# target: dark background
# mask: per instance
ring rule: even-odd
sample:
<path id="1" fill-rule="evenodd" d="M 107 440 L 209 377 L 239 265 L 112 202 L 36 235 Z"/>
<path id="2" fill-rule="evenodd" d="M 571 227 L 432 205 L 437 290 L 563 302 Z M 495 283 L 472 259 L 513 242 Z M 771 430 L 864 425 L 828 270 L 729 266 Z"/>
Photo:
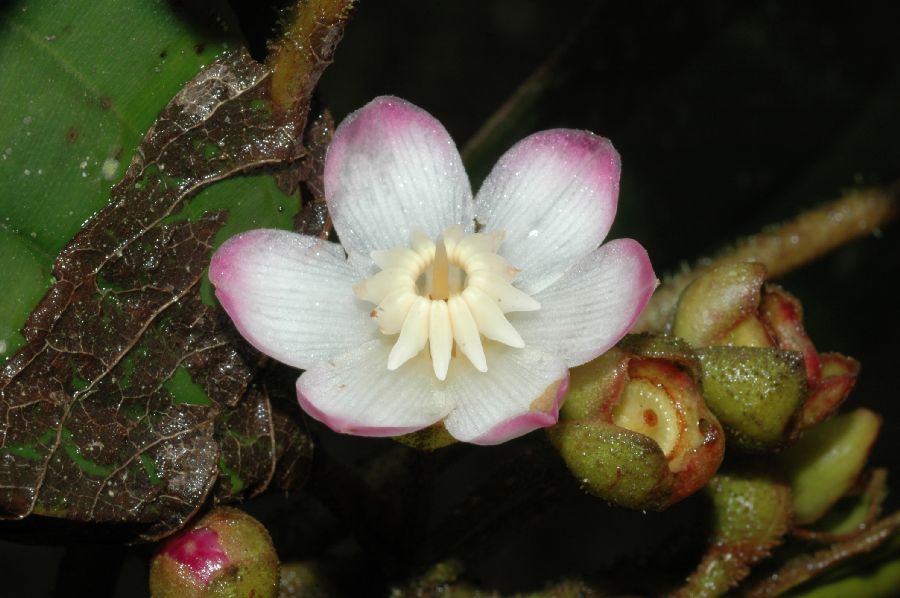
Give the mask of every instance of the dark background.
<path id="1" fill-rule="evenodd" d="M 889 2 L 822 3 L 818 2 L 595 2 L 520 0 L 362 0 L 334 60 L 322 80 L 319 99 L 339 119 L 379 94 L 395 94 L 418 104 L 440 119 L 461 146 L 547 56 L 569 42 L 544 81 L 547 90 L 526 117 L 510 130 L 507 146 L 530 132 L 553 127 L 585 128 L 610 138 L 622 155 L 623 171 L 619 216 L 611 237 L 632 236 L 647 247 L 658 274 L 673 271 L 737 238 L 838 196 L 855 185 L 889 185 L 900 179 L 900 4 Z M 539 434 L 493 449 L 454 447 L 435 456 L 418 456 L 387 441 L 346 439 L 314 426 L 320 450 L 352 469 L 364 470 L 375 462 L 428 480 L 433 492 L 409 513 L 409 529 L 383 532 L 390 538 L 361 538 L 349 513 L 325 504 L 366 511 L 365 497 L 338 497 L 335 504 L 321 499 L 328 491 L 316 486 L 295 496 L 268 495 L 248 505 L 271 529 L 283 559 L 326 555 L 326 561 L 344 567 L 347 592 L 375 595 L 449 551 L 462 556 L 474 581 L 506 591 L 533 590 L 558 577 L 600 574 L 615 563 L 619 572 L 655 566 L 662 558 L 672 565 L 661 573 L 676 579 L 687 572 L 699 546 L 686 530 L 700 517 L 704 504 L 692 499 L 661 515 L 611 509 L 584 495 L 560 471 Z M 862 375 L 845 408 L 868 406 L 883 414 L 885 424 L 871 463 L 897 471 L 900 464 L 897 435 L 900 418 L 896 348 L 900 334 L 895 285 L 900 255 L 900 226 L 891 225 L 877 235 L 852 244 L 779 281 L 804 302 L 808 330 L 820 350 L 843 352 L 862 361 Z M 10 596 L 70 595 L 66 581 L 87 553 L 102 566 L 87 572 L 107 577 L 113 596 L 139 596 L 146 592 L 146 549 L 112 549 L 100 546 L 50 547 L 4 544 L 2 552 Z M 260 57 L 277 24 L 280 6 L 232 0 L 251 49 Z M 471 165 L 474 179 L 482 178 L 502 147 Z M 485 513 L 489 501 L 506 502 L 506 511 Z M 55 582 L 60 561 L 64 577 Z"/>

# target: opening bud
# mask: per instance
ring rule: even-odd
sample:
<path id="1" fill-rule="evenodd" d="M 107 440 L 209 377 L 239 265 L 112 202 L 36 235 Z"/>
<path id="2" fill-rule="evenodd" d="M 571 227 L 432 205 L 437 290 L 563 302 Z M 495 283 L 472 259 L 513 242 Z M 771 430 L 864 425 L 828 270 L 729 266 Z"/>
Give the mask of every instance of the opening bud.
<path id="1" fill-rule="evenodd" d="M 569 468 L 589 492 L 621 506 L 644 509 L 662 509 L 695 492 L 715 473 L 723 458 L 724 438 L 722 428 L 701 397 L 696 377 L 699 367 L 689 347 L 672 337 L 628 336 L 620 345 L 594 361 L 572 370 L 569 395 L 560 415 L 560 423 L 549 431 L 550 436 Z"/>

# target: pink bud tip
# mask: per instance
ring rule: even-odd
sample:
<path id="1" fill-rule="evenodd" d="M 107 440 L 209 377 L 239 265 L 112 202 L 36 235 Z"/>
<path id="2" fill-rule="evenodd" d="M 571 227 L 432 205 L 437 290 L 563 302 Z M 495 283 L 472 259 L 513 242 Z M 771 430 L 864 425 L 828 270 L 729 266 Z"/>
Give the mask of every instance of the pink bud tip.
<path id="1" fill-rule="evenodd" d="M 177 562 L 187 566 L 204 584 L 208 584 L 213 574 L 227 566 L 230 560 L 224 551 L 219 541 L 218 533 L 214 530 L 206 528 L 192 530 L 174 538 L 167 543 L 161 552 Z"/>

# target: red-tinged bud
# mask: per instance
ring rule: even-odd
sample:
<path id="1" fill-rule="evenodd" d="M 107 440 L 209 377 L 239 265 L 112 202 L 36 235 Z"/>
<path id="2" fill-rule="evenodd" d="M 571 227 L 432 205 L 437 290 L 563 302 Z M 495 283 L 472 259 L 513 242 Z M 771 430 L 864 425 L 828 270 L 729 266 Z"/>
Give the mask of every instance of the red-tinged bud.
<path id="1" fill-rule="evenodd" d="M 856 360 L 836 353 L 820 354 L 807 334 L 803 325 L 803 313 L 800 301 L 776 285 L 767 285 L 762 296 L 760 311 L 761 319 L 770 332 L 778 348 L 800 352 L 803 356 L 809 393 L 801 412 L 798 429 L 804 429 L 831 416 L 848 395 L 854 386 L 859 372 L 859 364 Z"/>
<path id="2" fill-rule="evenodd" d="M 193 598 L 253 596 L 257 598 L 266 598 L 278 596 L 279 562 L 270 538 L 265 528 L 256 520 L 242 511 L 225 507 L 216 509 L 188 529 L 178 533 L 164 544 L 152 561 L 150 573 L 150 590 L 153 598 Z"/>
<path id="3" fill-rule="evenodd" d="M 832 415 L 854 386 L 859 367 L 855 360 L 836 354 L 820 354 L 804 329 L 801 302 L 779 287 L 769 284 L 764 286 L 766 271 L 764 265 L 753 263 L 738 263 L 715 269 L 700 276 L 684 291 L 672 320 L 672 332 L 697 348 L 723 346 L 752 347 L 798 352 L 802 356 L 806 385 L 799 412 L 792 419 L 792 427 L 785 429 L 785 439 L 797 436 L 799 431 Z M 766 450 L 779 447 L 781 443 L 757 442 L 753 450 Z M 718 410 L 720 401 L 707 397 L 714 412 L 726 421 Z"/>
<path id="4" fill-rule="evenodd" d="M 561 412 L 561 422 L 548 433 L 571 470 L 589 492 L 619 505 L 644 509 L 662 509 L 696 491 L 716 472 L 724 454 L 724 436 L 721 426 L 703 402 L 694 375 L 699 369 L 688 347 L 672 338 L 639 336 L 626 338 L 621 345 L 594 361 L 572 370 L 569 396 Z"/>
<path id="5" fill-rule="evenodd" d="M 800 420 L 798 425 L 801 430 L 823 421 L 832 415 L 849 394 L 855 385 L 860 369 L 858 360 L 835 353 L 819 354 L 820 367 L 820 378 L 818 384 L 810 390 L 810 394 L 803 407 Z"/>

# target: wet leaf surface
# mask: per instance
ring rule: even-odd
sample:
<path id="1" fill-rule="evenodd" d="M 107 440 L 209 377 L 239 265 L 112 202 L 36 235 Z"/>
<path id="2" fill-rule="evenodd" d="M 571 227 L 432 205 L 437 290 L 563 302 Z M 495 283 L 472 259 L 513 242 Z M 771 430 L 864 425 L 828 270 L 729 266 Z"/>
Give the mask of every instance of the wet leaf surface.
<path id="1" fill-rule="evenodd" d="M 61 250 L 54 267 L 55 281 L 22 329 L 27 344 L 5 363 L 0 379 L 0 510 L 5 518 L 20 518 L 33 514 L 95 522 L 143 523 L 142 538 L 156 538 L 178 528 L 201 507 L 214 484 L 217 499 L 228 500 L 253 495 L 267 486 L 276 471 L 275 456 L 289 457 L 278 479 L 291 480 L 309 447 L 280 413 L 275 419 L 266 394 L 254 389 L 245 395 L 257 358 L 234 340 L 232 328 L 214 308 L 201 301 L 200 285 L 216 235 L 227 221 L 224 211 L 185 209 L 185 201 L 209 184 L 251 169 L 294 162 L 303 157 L 302 138 L 310 95 L 293 97 L 286 109 L 273 100 L 273 67 L 261 65 L 241 51 L 224 56 L 202 71 L 173 98 L 140 144 L 122 181 L 113 188 L 111 201 Z M 300 32 L 313 38 L 306 67 L 290 74 L 298 80 L 316 79 L 328 62 L 347 15 L 340 11 L 330 23 L 319 6 L 313 28 Z M 288 441 L 282 450 L 274 448 L 277 437 Z"/>
<path id="2" fill-rule="evenodd" d="M 4 61 L 4 75 L 0 80 L 0 91 L 5 107 L 0 116 L 3 140 L 0 155 L 0 283 L 5 292 L 0 300 L 0 360 L 4 360 L 25 342 L 19 331 L 33 308 L 51 285 L 51 271 L 56 254 L 94 213 L 108 203 L 111 186 L 121 178 L 139 142 L 162 108 L 184 84 L 226 48 L 238 46 L 237 32 L 224 1 L 215 0 L 198 7 L 183 3 L 151 3 L 129 0 L 81 5 L 55 1 L 36 3 L 14 0 L 0 5 L 0 53 Z"/>

